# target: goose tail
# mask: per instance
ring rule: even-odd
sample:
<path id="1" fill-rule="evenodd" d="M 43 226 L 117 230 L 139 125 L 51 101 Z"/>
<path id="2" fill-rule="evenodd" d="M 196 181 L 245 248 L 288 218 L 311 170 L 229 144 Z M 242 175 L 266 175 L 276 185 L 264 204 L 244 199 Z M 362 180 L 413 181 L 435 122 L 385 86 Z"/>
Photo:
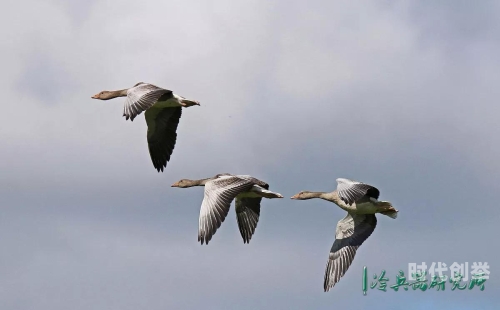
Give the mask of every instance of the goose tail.
<path id="1" fill-rule="evenodd" d="M 283 196 L 279 193 L 273 192 L 269 190 L 265 189 L 260 186 L 256 185 L 254 185 L 251 190 L 253 192 L 262 197 L 271 199 L 274 198 L 283 198 Z"/>
<path id="2" fill-rule="evenodd" d="M 385 215 L 394 219 L 396 219 L 398 214 L 398 210 L 394 208 L 390 202 L 386 201 L 380 201 L 379 203 L 378 201 L 378 206 L 382 211 L 379 212 L 384 215 Z"/>

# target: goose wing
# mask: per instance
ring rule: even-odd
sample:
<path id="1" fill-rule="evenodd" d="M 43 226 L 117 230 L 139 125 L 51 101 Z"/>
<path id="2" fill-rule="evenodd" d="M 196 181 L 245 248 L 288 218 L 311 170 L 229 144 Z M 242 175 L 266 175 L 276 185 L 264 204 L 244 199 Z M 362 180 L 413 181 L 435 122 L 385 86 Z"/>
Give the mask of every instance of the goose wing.
<path id="1" fill-rule="evenodd" d="M 343 178 L 339 178 L 336 180 L 338 184 L 337 187 L 337 191 L 339 196 L 346 204 L 351 205 L 355 202 L 360 199 L 366 195 L 375 199 L 378 199 L 380 193 L 378 189 L 370 185 L 360 182 L 354 181 L 347 179 Z"/>
<path id="2" fill-rule="evenodd" d="M 237 195 L 250 189 L 254 184 L 251 180 L 232 175 L 224 175 L 209 181 L 205 184 L 204 197 L 201 207 L 199 221 L 199 226 L 198 241 L 208 244 L 208 243 L 228 214 L 231 202 Z"/>
<path id="3" fill-rule="evenodd" d="M 169 97 L 173 96 L 172 91 L 158 87 L 154 85 L 145 83 L 139 83 L 127 90 L 127 99 L 124 105 L 123 117 L 124 115 L 128 121 L 129 117 L 133 121 L 136 116 L 147 110 L 157 102 L 160 97 L 164 96 Z"/>
<path id="4" fill-rule="evenodd" d="M 262 198 L 260 197 L 256 198 L 242 197 L 237 196 L 236 199 L 236 212 L 238 225 L 241 235 L 243 239 L 244 243 L 249 243 L 250 240 L 255 231 L 259 219 L 260 213 L 260 205 Z M 260 186 L 266 189 L 269 189 L 269 185 L 262 181 L 255 179 L 256 180 L 255 184 Z"/>
<path id="5" fill-rule="evenodd" d="M 177 136 L 176 132 L 182 112 L 182 107 L 176 107 L 174 108 L 165 108 L 161 109 L 157 108 L 148 109 L 145 113 L 145 116 L 148 128 L 147 135 L 148 145 L 150 156 L 154 166 L 158 172 L 163 171 L 173 152 L 176 142 Z"/>
<path id="6" fill-rule="evenodd" d="M 351 264 L 358 248 L 372 233 L 376 226 L 377 220 L 374 214 L 358 215 L 348 213 L 347 216 L 338 222 L 336 230 L 336 239 L 332 246 L 326 268 L 324 280 L 324 288 L 325 292 L 330 290 L 340 279 L 345 273 Z"/>

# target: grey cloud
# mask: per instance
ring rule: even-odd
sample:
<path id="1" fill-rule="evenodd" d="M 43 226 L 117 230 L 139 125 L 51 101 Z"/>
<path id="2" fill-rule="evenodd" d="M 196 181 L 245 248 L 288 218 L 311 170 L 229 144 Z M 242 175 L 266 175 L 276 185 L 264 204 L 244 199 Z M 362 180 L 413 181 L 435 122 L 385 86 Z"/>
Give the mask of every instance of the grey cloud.
<path id="1" fill-rule="evenodd" d="M 410 2 L 409 8 L 410 18 L 421 29 L 421 38 L 423 42 L 427 42 L 431 38 L 434 44 L 440 44 L 457 50 L 458 54 L 462 49 L 468 49 L 473 44 L 495 41 L 499 29 L 499 25 L 496 17 L 496 13 L 499 8 L 498 3 L 494 1 L 485 1 L 480 5 L 476 5 L 470 1 L 460 1 L 418 2 Z"/>
<path id="2" fill-rule="evenodd" d="M 54 2 L 58 4 L 60 7 L 64 8 L 76 25 L 80 25 L 86 21 L 91 13 L 93 6 L 99 1 L 95 0 L 89 0 L 91 1 L 83 0 L 69 1 L 55 0 Z"/>
<path id="3" fill-rule="evenodd" d="M 36 53 L 26 61 L 26 67 L 17 83 L 16 91 L 19 93 L 29 94 L 37 98 L 47 105 L 52 105 L 59 101 L 63 95 L 64 95 L 75 89 L 75 84 L 72 80 L 72 77 L 65 70 L 63 64 L 52 58 L 42 53 Z"/>
<path id="4" fill-rule="evenodd" d="M 491 245 L 497 232 L 498 209 L 494 204 L 498 163 L 497 89 L 499 66 L 494 36 L 498 22 L 487 16 L 498 9 L 485 3 L 470 9 L 485 18 L 461 22 L 462 13 L 448 12 L 442 4 L 333 3 L 321 1 L 285 4 L 175 1 L 150 3 L 96 1 L 90 4 L 76 3 L 72 9 L 56 1 L 37 5 L 37 16 L 31 11 L 19 16 L 19 38 L 11 44 L 22 56 L 0 59 L 11 78 L 3 82 L 4 101 L 11 102 L 0 116 L 0 155 L 1 237 L 0 273 L 1 303 L 8 309 L 60 309 L 271 308 L 304 309 L 343 308 L 408 309 L 481 306 L 492 310 L 499 301 L 494 289 L 500 285 L 494 274 L 497 249 Z M 174 189 L 169 186 L 180 178 L 201 178 L 222 172 L 252 174 L 270 183 L 271 188 L 288 197 L 302 190 L 333 190 L 336 177 L 348 177 L 372 184 L 381 189 L 381 198 L 392 201 L 400 211 L 397 221 L 382 216 L 374 233 L 360 249 L 349 271 L 329 295 L 322 292 L 323 273 L 337 222 L 344 216 L 343 211 L 326 201 L 271 200 L 263 202 L 261 221 L 249 246 L 241 242 L 233 209 L 208 247 L 196 243 L 199 208 L 203 195 L 202 188 Z M 185 109 L 180 123 L 176 148 L 165 173 L 155 173 L 147 151 L 145 122 L 141 116 L 132 123 L 121 118 L 122 101 L 97 102 L 89 97 L 100 90 L 129 87 L 140 80 L 157 84 L 201 101 L 202 106 Z M 367 265 L 371 273 L 386 269 L 393 282 L 397 270 L 406 268 L 409 262 L 489 261 L 493 275 L 483 292 L 380 292 L 372 290 L 363 298 L 360 285 L 362 266 Z M 41 42 L 46 42 L 42 53 L 37 53 L 32 40 L 34 24 Z M 468 46 L 468 52 L 454 51 L 441 38 Z M 429 26 L 436 35 L 422 41 Z M 43 22 L 39 16 L 44 12 L 54 18 Z M 468 35 L 454 24 L 473 30 Z M 455 10 L 468 11 L 463 2 Z"/>

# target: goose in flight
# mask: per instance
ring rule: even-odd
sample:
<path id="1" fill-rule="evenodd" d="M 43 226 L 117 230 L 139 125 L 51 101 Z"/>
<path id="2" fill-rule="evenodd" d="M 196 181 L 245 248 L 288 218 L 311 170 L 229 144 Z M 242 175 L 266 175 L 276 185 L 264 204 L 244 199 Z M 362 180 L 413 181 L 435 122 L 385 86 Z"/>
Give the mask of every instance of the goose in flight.
<path id="1" fill-rule="evenodd" d="M 358 248 L 373 232 L 377 223 L 375 213 L 380 213 L 395 219 L 398 211 L 387 201 L 378 201 L 379 193 L 378 189 L 367 184 L 342 178 L 337 180 L 337 189 L 331 193 L 303 191 L 291 197 L 291 199 L 304 200 L 315 198 L 320 198 L 334 203 L 347 212 L 346 216 L 338 222 L 336 229 L 335 240 L 329 254 L 324 280 L 324 288 L 325 292 L 330 290 L 340 279 L 345 273 L 351 264 Z"/>
<path id="2" fill-rule="evenodd" d="M 195 105 L 200 105 L 198 101 L 189 100 L 181 96 L 175 94 L 170 90 L 164 89 L 151 84 L 140 82 L 130 88 L 121 90 L 111 91 L 103 91 L 91 97 L 94 99 L 107 100 L 119 97 L 127 97 L 124 105 L 123 116 L 133 121 L 135 117 L 145 111 L 145 117 L 148 128 L 147 137 L 150 156 L 154 166 L 158 172 L 163 171 L 171 157 L 176 141 L 177 135 L 176 131 L 182 112 L 182 107 L 189 107 Z"/>
<path id="3" fill-rule="evenodd" d="M 227 173 L 223 173 L 210 178 L 195 180 L 183 179 L 173 184 L 172 187 L 186 188 L 196 186 L 204 186 L 204 198 L 202 202 L 199 219 L 199 224 L 198 241 L 208 244 L 212 237 L 225 219 L 229 211 L 231 202 L 236 198 L 236 215 L 239 229 L 244 242 L 248 244 L 255 231 L 260 213 L 260 205 L 262 198 L 284 198 L 281 194 L 269 191 L 269 184 L 248 175 L 232 175 Z"/>

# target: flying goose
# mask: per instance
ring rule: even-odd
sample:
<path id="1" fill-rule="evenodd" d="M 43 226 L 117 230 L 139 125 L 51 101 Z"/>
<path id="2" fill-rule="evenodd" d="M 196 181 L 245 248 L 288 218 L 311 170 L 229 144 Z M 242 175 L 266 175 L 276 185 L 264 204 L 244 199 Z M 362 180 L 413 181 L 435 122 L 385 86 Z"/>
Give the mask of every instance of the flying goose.
<path id="1" fill-rule="evenodd" d="M 371 185 L 343 178 L 337 178 L 337 189 L 331 193 L 321 192 L 315 192 L 303 191 L 291 197 L 291 199 L 304 200 L 315 198 L 320 198 L 334 203 L 347 212 L 346 216 L 338 222 L 336 229 L 336 239 L 330 251 L 329 258 L 326 268 L 324 280 L 324 288 L 325 292 L 330 290 L 340 279 L 345 273 L 351 264 L 354 258 L 357 249 L 373 232 L 377 223 L 375 213 L 380 213 L 395 219 L 398 211 L 387 201 L 378 201 L 379 194 L 379 190 Z"/>
<path id="2" fill-rule="evenodd" d="M 176 131 L 182 111 L 182 107 L 189 107 L 195 105 L 200 105 L 198 101 L 189 100 L 181 96 L 175 94 L 170 90 L 164 89 L 148 83 L 140 82 L 130 88 L 113 91 L 103 91 L 91 97 L 94 99 L 107 100 L 119 97 L 127 97 L 124 105 L 123 116 L 133 121 L 135 117 L 145 111 L 145 117 L 148 127 L 147 136 L 149 151 L 153 164 L 158 172 L 163 171 L 170 159 L 172 153 L 175 146 L 177 135 Z"/>
<path id="3" fill-rule="evenodd" d="M 222 173 L 210 178 L 195 180 L 183 179 L 173 184 L 172 187 L 186 188 L 196 186 L 204 186 L 204 198 L 202 202 L 199 219 L 199 224 L 198 241 L 208 244 L 212 237 L 225 219 L 229 211 L 231 202 L 236 198 L 236 213 L 238 225 L 244 243 L 248 243 L 255 231 L 260 213 L 260 205 L 262 198 L 284 198 L 281 194 L 269 191 L 269 184 L 248 175 L 233 175 L 226 173 Z"/>

